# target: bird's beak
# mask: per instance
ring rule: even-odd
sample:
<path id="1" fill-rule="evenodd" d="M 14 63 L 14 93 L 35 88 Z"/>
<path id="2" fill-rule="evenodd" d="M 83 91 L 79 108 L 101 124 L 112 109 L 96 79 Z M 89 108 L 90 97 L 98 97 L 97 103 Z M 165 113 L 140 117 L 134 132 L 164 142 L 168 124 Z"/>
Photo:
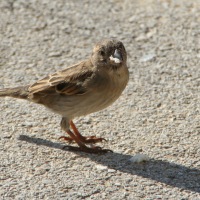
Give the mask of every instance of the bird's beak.
<path id="1" fill-rule="evenodd" d="M 117 65 L 118 64 L 121 63 L 123 59 L 122 60 L 122 55 L 120 51 L 117 49 L 116 49 L 113 55 L 110 56 L 110 60 L 114 61 Z"/>

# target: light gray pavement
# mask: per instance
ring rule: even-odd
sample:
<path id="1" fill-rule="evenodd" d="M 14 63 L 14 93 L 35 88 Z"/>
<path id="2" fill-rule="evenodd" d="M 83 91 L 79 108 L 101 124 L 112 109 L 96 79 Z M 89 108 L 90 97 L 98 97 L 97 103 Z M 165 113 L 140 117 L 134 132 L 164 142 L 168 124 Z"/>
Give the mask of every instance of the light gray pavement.
<path id="1" fill-rule="evenodd" d="M 106 1 L 68 0 L 29 0 L 0 0 L 0 88 L 16 86 L 31 83 L 57 70 L 62 69 L 83 59 L 90 55 L 93 44 L 101 39 L 114 36 L 125 44 L 128 54 L 130 77 L 128 86 L 119 100 L 106 110 L 75 120 L 83 135 L 95 135 L 105 137 L 109 141 L 101 145 L 114 151 L 105 155 L 94 155 L 70 152 L 61 149 L 66 144 L 57 139 L 63 133 L 59 128 L 60 117 L 49 112 L 43 107 L 25 101 L 8 98 L 0 99 L 0 199 L 64 199 L 147 199 L 189 199 L 194 200 L 200 199 L 200 1 L 172 0 L 160 0 L 156 1 L 144 0 L 110 0 Z M 144 164 L 130 164 L 129 159 L 138 153 L 147 154 L 152 159 Z"/>

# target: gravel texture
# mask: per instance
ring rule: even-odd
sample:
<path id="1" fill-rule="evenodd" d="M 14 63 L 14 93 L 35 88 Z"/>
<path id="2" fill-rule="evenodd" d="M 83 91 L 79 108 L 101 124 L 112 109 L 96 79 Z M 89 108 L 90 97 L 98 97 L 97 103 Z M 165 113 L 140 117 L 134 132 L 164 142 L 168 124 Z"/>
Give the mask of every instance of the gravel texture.
<path id="1" fill-rule="evenodd" d="M 33 82 L 57 70 L 62 69 L 87 57 L 91 52 L 93 44 L 103 38 L 115 37 L 123 42 L 128 52 L 130 79 L 128 86 L 119 100 L 107 109 L 76 120 L 77 125 L 84 135 L 98 135 L 109 140 L 102 145 L 115 151 L 104 155 L 93 155 L 62 150 L 65 143 L 57 139 L 63 133 L 59 128 L 60 117 L 49 112 L 44 107 L 21 100 L 6 98 L 0 99 L 0 193 L 1 199 L 64 199 L 165 199 L 187 199 L 196 200 L 200 199 L 200 0 L 194 0 L 167 0 L 109 0 L 105 1 L 73 0 L 29 0 L 0 0 L 0 88 L 17 86 Z M 130 158 L 137 154 L 145 154 L 151 159 L 143 163 L 131 163 Z"/>

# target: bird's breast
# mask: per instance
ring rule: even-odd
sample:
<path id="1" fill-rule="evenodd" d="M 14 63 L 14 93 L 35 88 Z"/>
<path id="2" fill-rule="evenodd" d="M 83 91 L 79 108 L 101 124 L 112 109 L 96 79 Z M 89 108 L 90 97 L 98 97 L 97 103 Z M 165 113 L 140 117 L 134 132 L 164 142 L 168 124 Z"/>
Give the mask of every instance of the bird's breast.
<path id="1" fill-rule="evenodd" d="M 82 97 L 82 100 L 77 102 L 79 109 L 77 109 L 76 115 L 79 116 L 86 115 L 103 109 L 107 107 L 117 100 L 125 88 L 127 84 L 129 77 L 128 71 L 127 68 L 117 71 L 111 71 L 104 79 L 98 78 L 94 84 L 95 85 L 93 89 L 85 97 Z"/>

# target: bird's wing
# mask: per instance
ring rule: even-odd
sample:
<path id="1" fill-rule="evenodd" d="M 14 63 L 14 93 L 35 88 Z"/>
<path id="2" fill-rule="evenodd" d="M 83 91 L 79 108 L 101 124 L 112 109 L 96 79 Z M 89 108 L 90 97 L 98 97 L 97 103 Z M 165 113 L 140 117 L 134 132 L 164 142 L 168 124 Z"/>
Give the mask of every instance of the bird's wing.
<path id="1" fill-rule="evenodd" d="M 90 79 L 91 79 L 94 74 L 94 68 L 91 62 L 87 61 L 83 61 L 79 63 L 68 68 L 48 76 L 38 81 L 29 87 L 29 90 L 30 94 L 44 94 L 49 95 L 53 94 L 72 95 L 79 95 L 83 94 L 87 92 L 87 87 L 85 87 L 85 86 Z"/>

